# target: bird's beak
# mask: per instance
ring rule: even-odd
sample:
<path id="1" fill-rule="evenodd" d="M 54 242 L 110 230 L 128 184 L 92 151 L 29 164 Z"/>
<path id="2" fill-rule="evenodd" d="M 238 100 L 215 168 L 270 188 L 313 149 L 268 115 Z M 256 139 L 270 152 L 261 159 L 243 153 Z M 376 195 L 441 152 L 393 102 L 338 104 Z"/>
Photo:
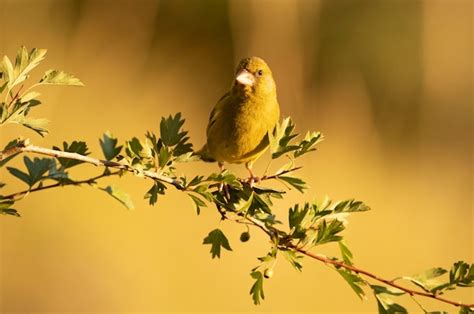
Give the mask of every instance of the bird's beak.
<path id="1" fill-rule="evenodd" d="M 240 70 L 235 78 L 238 83 L 249 86 L 253 86 L 253 85 L 255 81 L 255 77 L 251 73 L 244 69 Z"/>

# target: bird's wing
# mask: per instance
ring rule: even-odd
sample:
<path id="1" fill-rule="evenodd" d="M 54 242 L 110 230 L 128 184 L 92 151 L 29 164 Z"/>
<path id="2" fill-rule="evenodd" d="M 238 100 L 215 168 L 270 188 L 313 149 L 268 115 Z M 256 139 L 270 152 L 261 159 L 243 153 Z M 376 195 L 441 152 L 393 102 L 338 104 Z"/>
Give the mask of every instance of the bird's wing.
<path id="1" fill-rule="evenodd" d="M 227 99 L 230 95 L 230 92 L 228 92 L 222 96 L 217 102 L 215 106 L 211 112 L 209 118 L 209 120 L 207 128 L 207 133 L 209 133 L 209 131 L 213 124 L 214 124 L 221 114 L 223 110 L 224 105 Z"/>

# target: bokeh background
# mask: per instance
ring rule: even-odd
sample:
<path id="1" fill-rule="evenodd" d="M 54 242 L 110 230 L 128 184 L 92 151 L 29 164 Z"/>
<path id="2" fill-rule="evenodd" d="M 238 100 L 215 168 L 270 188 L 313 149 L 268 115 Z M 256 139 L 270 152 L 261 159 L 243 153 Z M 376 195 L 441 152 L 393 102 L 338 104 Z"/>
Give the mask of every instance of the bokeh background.
<path id="1" fill-rule="evenodd" d="M 50 118 L 50 134 L 44 139 L 17 125 L 7 125 L 0 130 L 0 145 L 19 135 L 30 138 L 35 144 L 49 147 L 65 140 L 87 140 L 94 155 L 100 156 L 98 139 L 107 129 L 122 140 L 142 135 L 148 130 L 158 131 L 160 117 L 180 111 L 187 119 L 186 126 L 196 147 L 202 146 L 209 112 L 218 98 L 229 88 L 237 61 L 244 56 L 257 55 L 267 60 L 274 73 L 283 116 L 293 116 L 299 130 L 320 130 L 327 136 L 317 153 L 304 158 L 302 175 L 313 188 L 303 196 L 292 190 L 276 211 L 284 220 L 289 204 L 328 195 L 335 199 L 355 197 L 368 203 L 375 210 L 352 217 L 346 235 L 357 265 L 389 278 L 413 274 L 433 266 L 449 267 L 456 260 L 473 261 L 472 135 L 473 113 L 473 2 L 467 0 L 385 1 L 183 0 L 170 1 L 0 0 L 0 53 L 12 57 L 20 45 L 49 49 L 47 59 L 35 73 L 54 67 L 76 74 L 85 84 L 85 88 L 42 87 L 43 105 L 33 110 L 34 116 Z M 373 297 L 362 303 L 337 274 L 315 261 L 305 259 L 301 275 L 281 260 L 272 279 L 266 283 L 266 302 L 255 308 L 248 294 L 251 283 L 249 271 L 270 246 L 265 237 L 254 230 L 250 243 L 242 244 L 237 239 L 243 228 L 224 222 L 219 226 L 228 233 L 234 252 L 225 252 L 220 260 L 211 260 L 207 248 L 201 245 L 203 237 L 220 223 L 215 211 L 208 208 L 197 218 L 190 201 L 172 189 L 152 208 L 142 199 L 151 182 L 129 176 L 103 181 L 103 185 L 114 182 L 133 196 L 137 209 L 129 211 L 97 189 L 71 187 L 32 194 L 16 206 L 23 218 L 0 217 L 0 312 L 261 312 L 375 312 Z M 196 163 L 179 168 L 184 173 L 211 173 L 216 165 Z M 0 177 L 12 192 L 26 188 L 18 181 L 1 172 Z M 78 177 L 87 177 L 101 170 L 85 165 L 72 171 Z M 472 289 L 452 293 L 450 298 L 474 302 Z M 420 299 L 429 309 L 455 310 L 451 307 Z M 257 173 L 263 171 L 270 157 L 264 156 L 256 165 Z M 408 297 L 401 300 L 412 311 L 420 311 Z M 243 166 L 230 166 L 233 171 L 245 176 Z"/>

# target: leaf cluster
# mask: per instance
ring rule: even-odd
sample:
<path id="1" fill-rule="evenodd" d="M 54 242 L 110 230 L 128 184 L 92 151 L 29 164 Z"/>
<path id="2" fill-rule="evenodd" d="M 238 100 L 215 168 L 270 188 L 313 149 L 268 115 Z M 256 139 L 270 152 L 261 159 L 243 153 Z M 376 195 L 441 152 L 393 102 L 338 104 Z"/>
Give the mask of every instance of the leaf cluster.
<path id="1" fill-rule="evenodd" d="M 0 124 L 15 123 L 19 124 L 31 129 L 43 137 L 48 132 L 46 128 L 48 120 L 40 118 L 33 118 L 28 115 L 32 108 L 41 104 L 39 99 L 40 93 L 32 89 L 44 85 L 60 85 L 83 86 L 83 83 L 77 78 L 62 71 L 54 70 L 50 70 L 46 71 L 39 81 L 24 89 L 26 80 L 30 77 L 31 71 L 34 69 L 44 60 L 47 50 L 34 48 L 29 52 L 23 45 L 18 51 L 14 62 L 12 62 L 8 56 L 4 56 L 0 64 L 0 100 Z"/>

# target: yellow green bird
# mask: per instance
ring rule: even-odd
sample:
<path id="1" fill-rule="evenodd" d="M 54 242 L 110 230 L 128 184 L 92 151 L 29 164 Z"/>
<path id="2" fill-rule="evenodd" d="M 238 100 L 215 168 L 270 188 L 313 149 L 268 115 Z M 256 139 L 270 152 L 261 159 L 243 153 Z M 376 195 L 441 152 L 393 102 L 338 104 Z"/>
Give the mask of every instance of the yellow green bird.
<path id="1" fill-rule="evenodd" d="M 256 57 L 250 57 L 240 61 L 230 90 L 220 98 L 211 112 L 207 128 L 207 142 L 201 150 L 196 153 L 205 161 L 217 161 L 222 168 L 223 162 L 232 163 L 244 163 L 250 174 L 251 178 L 255 178 L 251 170 L 253 162 L 262 155 L 269 145 L 268 132 L 272 132 L 279 119 L 280 114 L 279 105 L 277 100 L 276 87 L 271 70 L 263 59 Z"/>

